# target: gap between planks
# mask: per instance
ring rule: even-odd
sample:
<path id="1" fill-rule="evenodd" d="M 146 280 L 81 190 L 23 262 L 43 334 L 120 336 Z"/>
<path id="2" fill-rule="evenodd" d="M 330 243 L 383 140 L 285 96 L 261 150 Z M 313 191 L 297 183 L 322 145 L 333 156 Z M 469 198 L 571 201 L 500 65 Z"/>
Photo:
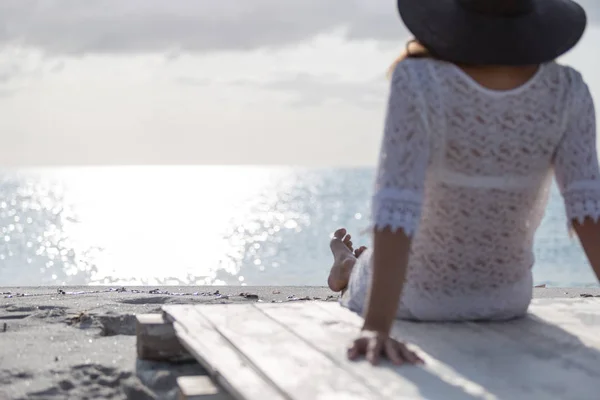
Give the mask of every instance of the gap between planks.
<path id="1" fill-rule="evenodd" d="M 364 360 L 352 362 L 347 359 L 346 353 L 347 347 L 357 336 L 362 325 L 362 318 L 335 303 L 312 302 L 301 304 L 294 304 L 287 307 L 281 307 L 277 304 L 267 304 L 257 307 L 268 316 L 286 326 L 292 334 L 298 335 L 308 344 L 313 346 L 336 363 L 341 368 L 349 372 L 358 381 L 378 392 L 378 398 L 387 399 L 442 399 L 452 400 L 477 398 L 481 399 L 494 398 L 485 389 L 465 380 L 448 370 L 444 371 L 441 367 L 431 368 L 435 364 L 431 358 L 425 367 L 404 365 L 399 367 L 385 361 L 379 366 L 375 368 Z"/>
<path id="2" fill-rule="evenodd" d="M 196 311 L 193 306 L 164 306 L 163 309 L 168 318 L 173 324 L 175 331 L 181 342 L 203 367 L 217 384 L 222 387 L 236 400 L 290 400 L 287 396 L 279 391 L 267 378 L 254 368 L 252 364 L 223 337 L 209 320 Z"/>
<path id="3" fill-rule="evenodd" d="M 163 314 L 138 314 L 136 318 L 136 342 L 138 359 L 144 360 L 176 363 L 197 360 L 182 346 L 172 323 L 166 319 Z M 214 384 L 208 376 L 186 376 L 176 378 L 179 389 L 178 400 L 232 400 L 233 398 Z"/>
<path id="4" fill-rule="evenodd" d="M 371 387 L 366 386 L 353 375 L 342 368 L 334 361 L 296 335 L 291 334 L 286 327 L 271 319 L 256 307 L 248 305 L 240 307 L 226 305 L 215 307 L 196 307 L 197 312 L 210 321 L 215 329 L 230 343 L 231 348 L 244 355 L 251 364 L 265 376 L 290 399 L 345 399 L 349 400 L 378 399 L 382 398 L 378 392 Z"/>

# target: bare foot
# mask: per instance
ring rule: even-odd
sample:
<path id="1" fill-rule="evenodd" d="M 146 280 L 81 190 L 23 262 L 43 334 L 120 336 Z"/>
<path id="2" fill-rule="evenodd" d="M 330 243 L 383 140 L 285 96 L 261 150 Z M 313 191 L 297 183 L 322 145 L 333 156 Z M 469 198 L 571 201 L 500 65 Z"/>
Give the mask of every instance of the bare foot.
<path id="1" fill-rule="evenodd" d="M 352 245 L 351 236 L 347 234 L 346 230 L 342 228 L 336 231 L 330 243 L 331 250 L 334 257 L 334 263 L 331 269 L 328 280 L 328 284 L 331 290 L 335 292 L 343 291 L 347 286 L 349 281 L 351 272 L 357 258 L 356 253 L 359 255 L 366 249 L 362 247 L 356 250 L 353 249 Z"/>

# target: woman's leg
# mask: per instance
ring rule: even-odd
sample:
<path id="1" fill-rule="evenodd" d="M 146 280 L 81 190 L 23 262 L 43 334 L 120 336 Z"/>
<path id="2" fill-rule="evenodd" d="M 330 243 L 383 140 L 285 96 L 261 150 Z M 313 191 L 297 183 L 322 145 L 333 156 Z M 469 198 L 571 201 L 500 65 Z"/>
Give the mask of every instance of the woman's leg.
<path id="1" fill-rule="evenodd" d="M 351 235 L 347 234 L 347 230 L 342 228 L 336 231 L 330 243 L 330 247 L 334 257 L 334 262 L 331 268 L 328 280 L 328 284 L 331 290 L 335 292 L 343 292 L 346 288 L 348 284 L 352 270 L 359 256 L 366 250 L 365 245 L 355 250 L 353 248 L 353 244 L 351 240 Z"/>
<path id="2" fill-rule="evenodd" d="M 331 249 L 334 256 L 334 263 L 332 267 L 328 281 L 330 288 L 337 292 L 341 291 L 342 295 L 340 299 L 340 304 L 344 307 L 362 316 L 371 281 L 371 252 L 364 246 L 354 250 L 352 245 L 351 236 L 347 234 L 346 229 L 340 229 L 334 233 L 334 237 L 331 241 Z M 414 317 L 408 310 L 401 300 L 398 307 L 397 318 L 404 319 L 414 319 Z"/>

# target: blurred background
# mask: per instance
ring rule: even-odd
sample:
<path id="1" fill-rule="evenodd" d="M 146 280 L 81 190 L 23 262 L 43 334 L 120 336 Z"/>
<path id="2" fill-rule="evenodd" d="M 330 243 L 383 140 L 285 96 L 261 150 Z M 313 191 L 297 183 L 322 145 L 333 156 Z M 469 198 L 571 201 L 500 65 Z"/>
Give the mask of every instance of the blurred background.
<path id="1" fill-rule="evenodd" d="M 113 284 L 324 285 L 331 261 L 327 236 L 339 226 L 346 226 L 356 235 L 369 224 L 369 203 L 387 93 L 386 70 L 410 37 L 396 15 L 395 1 L 327 1 L 224 0 L 218 1 L 102 0 L 91 2 L 68 0 L 2 0 L 0 8 L 0 285 Z M 559 286 L 594 286 L 595 280 L 577 242 L 567 236 L 561 198 L 554 187 L 546 218 L 537 236 L 535 282 Z M 600 54 L 600 3 L 581 0 L 590 18 L 588 30 L 578 47 L 561 60 L 583 71 L 596 99 L 600 93 Z M 355 242 L 368 244 L 368 236 L 358 237 Z"/>

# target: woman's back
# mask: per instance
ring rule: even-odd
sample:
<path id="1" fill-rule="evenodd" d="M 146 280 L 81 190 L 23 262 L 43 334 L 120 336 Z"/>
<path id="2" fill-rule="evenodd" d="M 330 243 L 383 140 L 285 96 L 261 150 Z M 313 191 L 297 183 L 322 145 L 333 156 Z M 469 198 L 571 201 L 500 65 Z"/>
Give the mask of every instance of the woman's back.
<path id="1" fill-rule="evenodd" d="M 454 64 L 427 58 L 406 59 L 398 64 L 392 78 L 392 89 L 403 95 L 391 97 L 386 124 L 387 137 L 382 152 L 382 172 L 378 178 L 374 213 L 376 226 L 395 221 L 398 227 L 414 233 L 404 299 L 411 303 L 409 308 L 421 319 L 463 318 L 489 317 L 495 313 L 489 307 L 500 308 L 509 316 L 529 303 L 532 284 L 530 270 L 534 262 L 533 247 L 534 234 L 542 219 L 554 166 L 561 190 L 565 196 L 569 218 L 583 218 L 588 206 L 581 188 L 598 186 L 593 104 L 588 89 L 578 72 L 555 63 L 542 64 L 531 78 L 517 88 L 499 91 L 485 88 Z M 465 306 L 454 303 L 451 299 L 461 299 Z M 473 310 L 473 301 L 481 305 Z M 404 188 L 400 193 L 392 188 Z M 448 305 L 441 310 L 439 304 Z"/>

